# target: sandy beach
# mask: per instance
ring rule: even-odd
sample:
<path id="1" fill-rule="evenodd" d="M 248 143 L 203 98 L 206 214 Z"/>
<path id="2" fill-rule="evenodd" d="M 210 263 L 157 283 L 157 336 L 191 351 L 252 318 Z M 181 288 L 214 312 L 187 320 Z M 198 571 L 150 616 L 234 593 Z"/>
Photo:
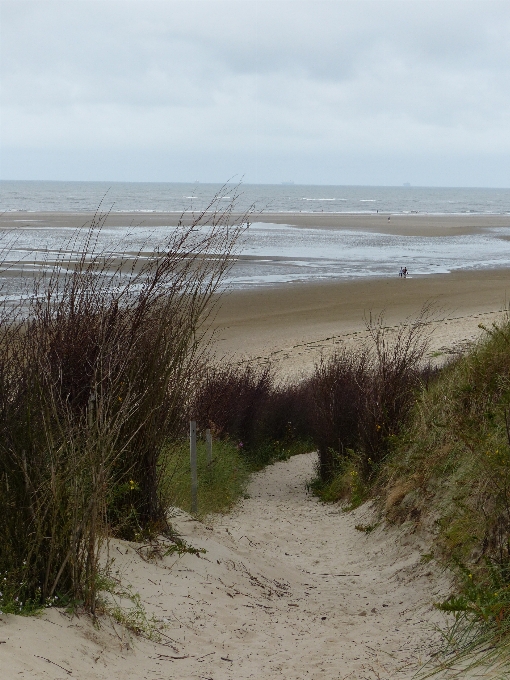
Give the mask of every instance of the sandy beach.
<path id="1" fill-rule="evenodd" d="M 250 291 L 233 291 L 223 296 L 213 325 L 216 330 L 216 355 L 234 356 L 239 360 L 254 357 L 272 361 L 283 375 L 295 377 L 309 371 L 322 353 L 326 354 L 341 346 L 353 346 L 367 336 L 365 319 L 384 312 L 386 326 L 394 326 L 418 315 L 425 304 L 430 304 L 430 357 L 444 357 L 464 349 L 482 333 L 478 324 L 489 325 L 501 318 L 510 298 L 510 270 L 485 270 L 403 279 L 399 278 L 310 284 L 300 283 L 254 289 Z"/>
<path id="2" fill-rule="evenodd" d="M 479 324 L 489 325 L 500 317 L 510 298 L 510 269 L 465 269 L 446 274 L 432 274 L 400 279 L 395 268 L 395 276 L 301 281 L 234 289 L 223 295 L 212 323 L 215 334 L 215 352 L 218 357 L 227 356 L 239 362 L 249 357 L 271 360 L 284 376 L 296 376 L 310 369 L 321 353 L 328 353 L 338 346 L 355 344 L 365 337 L 365 317 L 384 312 L 386 325 L 395 326 L 409 317 L 416 317 L 424 305 L 431 305 L 431 356 L 437 359 L 463 349 L 480 334 Z M 292 225 L 297 228 L 358 231 L 433 238 L 466 235 L 510 227 L 510 215 L 349 214 L 327 213 L 285 213 L 265 212 L 251 215 L 251 221 Z M 44 212 L 8 212 L 0 216 L 0 229 L 11 231 L 52 227 L 74 229 L 90 223 L 94 213 Z M 106 222 L 107 227 L 132 226 L 135 231 L 137 226 L 153 228 L 177 225 L 182 213 L 162 212 L 144 213 L 110 212 Z M 278 262 L 278 256 L 260 257 L 242 255 L 238 266 L 241 271 L 256 260 Z M 186 224 L 194 218 L 187 212 L 182 218 Z M 284 266 L 288 258 L 281 258 Z"/>

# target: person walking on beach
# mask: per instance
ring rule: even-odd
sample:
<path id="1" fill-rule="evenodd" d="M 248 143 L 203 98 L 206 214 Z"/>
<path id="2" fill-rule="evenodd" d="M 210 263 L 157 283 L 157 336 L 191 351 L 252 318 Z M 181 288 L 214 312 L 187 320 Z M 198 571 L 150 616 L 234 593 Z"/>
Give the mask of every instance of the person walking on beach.
<path id="1" fill-rule="evenodd" d="M 399 277 L 402 277 L 403 275 L 403 269 L 401 266 L 399 273 Z"/>
<path id="2" fill-rule="evenodd" d="M 405 268 L 404 266 L 403 270 L 403 274 L 404 278 L 407 278 L 408 271 L 406 266 Z"/>

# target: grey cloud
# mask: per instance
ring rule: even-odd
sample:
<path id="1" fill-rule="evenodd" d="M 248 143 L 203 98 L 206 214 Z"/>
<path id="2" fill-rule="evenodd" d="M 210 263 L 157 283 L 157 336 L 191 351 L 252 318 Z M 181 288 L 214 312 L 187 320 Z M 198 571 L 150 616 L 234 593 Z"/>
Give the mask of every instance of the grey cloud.
<path id="1" fill-rule="evenodd" d="M 278 152 L 289 159 L 289 171 L 309 162 L 310 154 L 347 154 L 353 159 L 375 153 L 428 158 L 468 154 L 495 154 L 496 164 L 510 155 L 510 4 L 506 2 L 430 2 L 426 0 L 346 2 L 252 1 L 99 1 L 65 0 L 61 2 L 15 0 L 2 2 L 2 135 L 11 159 L 21 150 L 119 149 L 123 154 L 162 151 L 176 155 L 230 154 L 245 166 L 231 169 L 240 173 L 255 165 L 270 167 L 268 159 Z"/>

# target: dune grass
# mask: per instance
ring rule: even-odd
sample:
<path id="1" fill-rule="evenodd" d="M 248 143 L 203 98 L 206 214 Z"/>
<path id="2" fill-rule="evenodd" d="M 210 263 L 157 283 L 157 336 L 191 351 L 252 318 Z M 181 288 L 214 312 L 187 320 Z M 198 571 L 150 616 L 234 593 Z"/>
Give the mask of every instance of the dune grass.
<path id="1" fill-rule="evenodd" d="M 445 647 L 443 655 L 430 674 L 449 671 L 448 677 L 464 677 L 468 667 L 496 673 L 495 677 L 508 677 L 510 667 L 510 323 L 485 329 L 485 336 L 473 351 L 445 368 L 430 387 L 420 393 L 408 425 L 393 442 L 393 449 L 379 477 L 377 491 L 383 495 L 386 517 L 392 521 L 427 527 L 434 532 L 434 556 L 457 574 L 457 592 L 437 606 L 452 616 L 452 623 L 445 632 Z"/>

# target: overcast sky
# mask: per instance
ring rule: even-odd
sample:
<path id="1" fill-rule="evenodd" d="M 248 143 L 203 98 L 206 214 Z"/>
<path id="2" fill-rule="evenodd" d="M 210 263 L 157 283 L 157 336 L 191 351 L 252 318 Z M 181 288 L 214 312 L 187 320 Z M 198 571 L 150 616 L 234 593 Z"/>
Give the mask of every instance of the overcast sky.
<path id="1" fill-rule="evenodd" d="M 510 2 L 455 0 L 344 1 L 254 0 L 33 0 L 1 0 L 1 178 L 6 179 L 46 179 L 162 181 L 224 181 L 234 176 L 246 182 L 332 184 L 463 186 L 510 187 Z"/>

